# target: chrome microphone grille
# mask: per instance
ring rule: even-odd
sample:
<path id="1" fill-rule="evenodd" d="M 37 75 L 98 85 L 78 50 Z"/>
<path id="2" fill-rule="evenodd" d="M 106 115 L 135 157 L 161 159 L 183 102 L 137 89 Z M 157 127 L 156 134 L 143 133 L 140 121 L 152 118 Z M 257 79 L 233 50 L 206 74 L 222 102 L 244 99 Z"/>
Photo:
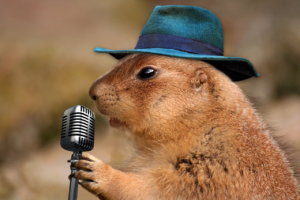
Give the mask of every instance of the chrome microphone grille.
<path id="1" fill-rule="evenodd" d="M 65 149 L 71 151 L 81 150 L 82 151 L 89 151 L 93 149 L 94 143 L 94 134 L 95 120 L 95 116 L 93 112 L 87 108 L 81 105 L 77 105 L 68 109 L 64 112 L 62 124 L 61 141 L 61 146 Z"/>
<path id="2" fill-rule="evenodd" d="M 66 137 L 67 130 L 66 132 L 67 128 L 67 116 L 63 116 L 62 124 L 62 128 L 61 137 L 62 138 Z"/>

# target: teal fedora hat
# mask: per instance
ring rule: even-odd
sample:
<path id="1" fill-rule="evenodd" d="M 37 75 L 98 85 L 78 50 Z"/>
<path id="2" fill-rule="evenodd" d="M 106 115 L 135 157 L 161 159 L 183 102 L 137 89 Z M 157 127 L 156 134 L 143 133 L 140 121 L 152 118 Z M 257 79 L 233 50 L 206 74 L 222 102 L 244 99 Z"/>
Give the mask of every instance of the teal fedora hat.
<path id="1" fill-rule="evenodd" d="M 172 5 L 167 6 L 156 6 L 153 11 L 142 31 L 135 49 L 127 50 L 111 50 L 98 47 L 94 49 L 95 52 L 100 53 L 108 53 L 117 59 L 120 59 L 129 54 L 138 53 L 145 53 L 162 55 L 182 58 L 199 60 L 208 62 L 231 78 L 234 81 L 238 81 L 253 77 L 260 77 L 251 63 L 247 59 L 236 57 L 225 57 L 223 54 L 223 31 L 222 26 L 218 18 L 213 13 L 206 9 L 194 6 Z"/>

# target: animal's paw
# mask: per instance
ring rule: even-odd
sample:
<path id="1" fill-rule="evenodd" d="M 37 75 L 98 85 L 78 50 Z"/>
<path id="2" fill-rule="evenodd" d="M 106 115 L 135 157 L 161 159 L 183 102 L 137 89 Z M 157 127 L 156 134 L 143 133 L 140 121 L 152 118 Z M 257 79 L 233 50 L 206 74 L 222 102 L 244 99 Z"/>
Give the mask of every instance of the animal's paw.
<path id="1" fill-rule="evenodd" d="M 79 180 L 79 184 L 90 192 L 98 196 L 101 196 L 105 191 L 109 177 L 111 169 L 110 166 L 106 165 L 104 162 L 89 154 L 84 152 L 82 155 L 81 160 L 71 165 L 75 167 L 78 171 L 70 175 L 70 177 L 73 177 Z"/>

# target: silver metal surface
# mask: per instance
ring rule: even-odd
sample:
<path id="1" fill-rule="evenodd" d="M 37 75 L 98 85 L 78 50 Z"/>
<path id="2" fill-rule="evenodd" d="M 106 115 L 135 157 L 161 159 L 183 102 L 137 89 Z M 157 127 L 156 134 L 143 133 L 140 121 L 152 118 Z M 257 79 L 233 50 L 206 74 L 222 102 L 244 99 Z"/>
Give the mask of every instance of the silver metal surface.
<path id="1" fill-rule="evenodd" d="M 92 111 L 85 107 L 80 105 L 76 105 L 66 110 L 63 115 L 62 127 L 61 138 L 61 147 L 66 150 L 73 151 L 79 151 L 77 150 L 85 151 L 89 151 L 93 149 L 94 145 L 94 133 L 95 119 L 95 115 Z"/>

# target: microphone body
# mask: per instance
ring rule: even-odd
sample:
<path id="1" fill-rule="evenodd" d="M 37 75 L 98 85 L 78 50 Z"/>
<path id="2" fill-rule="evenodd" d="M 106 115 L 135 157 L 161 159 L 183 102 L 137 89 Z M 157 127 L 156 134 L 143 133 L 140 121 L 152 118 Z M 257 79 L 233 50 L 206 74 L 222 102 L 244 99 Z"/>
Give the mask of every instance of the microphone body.
<path id="1" fill-rule="evenodd" d="M 61 141 L 61 147 L 66 150 L 71 151 L 89 151 L 93 149 L 94 145 L 94 133 L 95 119 L 95 115 L 92 111 L 85 107 L 80 105 L 76 105 L 64 111 L 62 124 Z"/>
<path id="2" fill-rule="evenodd" d="M 95 119 L 95 115 L 92 111 L 85 107 L 80 105 L 76 105 L 64 111 L 62 123 L 61 142 L 61 147 L 66 150 L 73 152 L 71 159 L 67 161 L 72 163 L 71 164 L 80 160 L 83 151 L 89 151 L 93 149 L 94 145 L 94 135 Z M 70 178 L 69 195 L 69 200 L 76 200 L 78 192 L 78 180 L 74 178 Z M 71 175 L 77 171 L 76 168 L 71 167 Z"/>

